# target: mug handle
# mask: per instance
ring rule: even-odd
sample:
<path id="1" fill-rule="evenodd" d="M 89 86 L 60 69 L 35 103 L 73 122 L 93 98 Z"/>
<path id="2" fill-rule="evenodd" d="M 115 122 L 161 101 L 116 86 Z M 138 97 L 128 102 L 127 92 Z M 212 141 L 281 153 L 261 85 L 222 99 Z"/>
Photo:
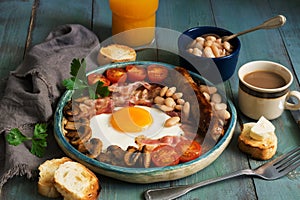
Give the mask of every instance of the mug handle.
<path id="1" fill-rule="evenodd" d="M 290 91 L 287 96 L 286 99 L 287 100 L 291 97 L 293 97 L 297 99 L 297 102 L 295 103 L 290 103 L 286 101 L 285 102 L 285 109 L 292 110 L 296 110 L 300 109 L 300 92 L 296 91 Z"/>

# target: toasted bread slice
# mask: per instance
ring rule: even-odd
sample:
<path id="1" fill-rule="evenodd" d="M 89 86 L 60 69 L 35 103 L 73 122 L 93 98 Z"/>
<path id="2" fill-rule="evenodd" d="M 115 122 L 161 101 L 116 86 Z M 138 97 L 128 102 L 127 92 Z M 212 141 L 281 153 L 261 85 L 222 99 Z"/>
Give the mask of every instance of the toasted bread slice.
<path id="1" fill-rule="evenodd" d="M 84 166 L 78 162 L 68 161 L 58 167 L 54 174 L 54 184 L 57 190 L 61 193 L 65 200 L 96 200 L 100 192 L 100 188 L 99 181 L 97 177 L 94 173 Z"/>
<path id="2" fill-rule="evenodd" d="M 136 53 L 134 49 L 124 45 L 114 44 L 112 44 L 105 47 L 102 47 L 99 52 L 97 60 L 99 65 L 103 65 L 105 64 L 118 62 L 135 61 L 136 59 Z"/>
<path id="3" fill-rule="evenodd" d="M 56 189 L 54 185 L 54 173 L 58 168 L 60 165 L 68 161 L 71 161 L 71 159 L 66 157 L 61 157 L 63 158 L 60 158 L 49 160 L 46 161 L 39 166 L 39 171 L 38 192 L 42 195 L 51 198 L 56 198 L 61 196 L 61 195 Z"/>
<path id="4" fill-rule="evenodd" d="M 250 131 L 248 128 L 244 128 L 240 135 L 239 134 L 238 142 L 238 146 L 240 150 L 248 154 L 255 159 L 263 160 L 267 160 L 271 158 L 275 155 L 277 148 L 277 137 L 273 131 L 273 133 L 269 133 L 268 137 L 263 140 L 256 140 L 250 137 Z"/>

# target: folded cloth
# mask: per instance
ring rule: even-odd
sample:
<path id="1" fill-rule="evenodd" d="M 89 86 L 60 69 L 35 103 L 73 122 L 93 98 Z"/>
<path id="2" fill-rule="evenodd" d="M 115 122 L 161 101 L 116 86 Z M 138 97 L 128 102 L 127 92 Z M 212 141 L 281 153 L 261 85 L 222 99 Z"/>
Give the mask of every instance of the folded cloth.
<path id="1" fill-rule="evenodd" d="M 47 140 L 48 144 L 44 158 L 39 158 L 30 153 L 30 142 L 26 142 L 17 146 L 12 146 L 5 142 L 1 147 L 0 152 L 5 153 L 4 162 L 0 169 L 0 192 L 3 185 L 11 178 L 17 175 L 31 178 L 35 177 L 39 165 L 47 159 L 64 155 L 58 146 L 52 133 L 51 123 L 57 102 L 65 89 L 61 82 L 70 76 L 70 64 L 73 58 L 84 58 L 95 48 L 100 44 L 95 34 L 83 26 L 75 24 L 69 24 L 58 27 L 51 32 L 43 43 L 33 46 L 26 55 L 23 62 L 19 65 L 17 69 L 10 74 L 3 97 L 0 101 L 0 134 L 6 135 L 13 128 L 19 128 L 23 135 L 32 136 L 35 124 L 43 122 L 49 123 Z"/>

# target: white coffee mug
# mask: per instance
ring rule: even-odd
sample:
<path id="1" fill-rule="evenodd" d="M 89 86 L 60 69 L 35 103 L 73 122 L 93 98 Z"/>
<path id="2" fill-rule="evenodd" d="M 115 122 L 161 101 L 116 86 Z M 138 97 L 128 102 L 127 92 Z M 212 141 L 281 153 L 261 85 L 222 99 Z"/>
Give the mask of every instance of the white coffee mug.
<path id="1" fill-rule="evenodd" d="M 300 109 L 300 92 L 296 91 L 290 91 L 289 88 L 293 81 L 293 75 L 287 68 L 280 64 L 274 62 L 268 61 L 252 61 L 241 66 L 238 72 L 239 81 L 238 100 L 240 109 L 243 114 L 253 119 L 258 119 L 262 116 L 270 120 L 277 118 L 283 113 L 284 109 L 295 110 Z M 281 76 L 284 80 L 285 84 L 280 87 L 267 89 L 267 88 L 255 86 L 245 81 L 245 76 L 258 71 L 272 72 Z M 296 98 L 297 103 L 293 104 L 286 101 L 291 97 Z"/>

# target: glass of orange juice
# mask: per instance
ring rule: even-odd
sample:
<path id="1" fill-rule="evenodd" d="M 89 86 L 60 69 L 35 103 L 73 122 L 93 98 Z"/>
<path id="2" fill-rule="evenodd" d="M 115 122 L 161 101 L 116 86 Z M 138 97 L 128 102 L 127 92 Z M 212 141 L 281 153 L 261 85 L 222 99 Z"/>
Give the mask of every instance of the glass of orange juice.
<path id="1" fill-rule="evenodd" d="M 115 42 L 123 44 L 134 47 L 143 46 L 150 44 L 154 41 L 155 35 L 156 14 L 156 10 L 158 9 L 159 0 L 109 0 L 110 6 L 112 13 L 112 29 L 113 39 Z"/>

